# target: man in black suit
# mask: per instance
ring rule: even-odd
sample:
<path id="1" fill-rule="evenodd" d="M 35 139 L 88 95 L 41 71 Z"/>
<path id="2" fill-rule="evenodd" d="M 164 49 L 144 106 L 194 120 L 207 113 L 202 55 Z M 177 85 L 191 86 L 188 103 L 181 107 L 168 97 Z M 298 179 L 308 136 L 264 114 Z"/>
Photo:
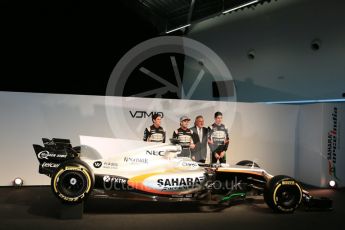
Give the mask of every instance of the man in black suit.
<path id="1" fill-rule="evenodd" d="M 199 115 L 195 118 L 194 128 L 193 126 L 191 129 L 193 132 L 193 140 L 195 144 L 195 148 L 192 151 L 192 158 L 193 160 L 198 162 L 205 163 L 207 154 L 208 133 L 208 129 L 204 127 L 204 120 L 203 116 Z"/>

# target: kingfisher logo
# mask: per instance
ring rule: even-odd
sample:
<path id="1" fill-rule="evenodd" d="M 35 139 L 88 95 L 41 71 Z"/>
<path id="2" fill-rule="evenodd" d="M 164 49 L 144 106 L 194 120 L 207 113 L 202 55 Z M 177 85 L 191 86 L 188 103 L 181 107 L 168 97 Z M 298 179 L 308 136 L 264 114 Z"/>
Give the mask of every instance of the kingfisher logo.
<path id="1" fill-rule="evenodd" d="M 328 140 L 327 157 L 329 168 L 329 175 L 334 177 L 334 178 L 338 179 L 336 175 L 336 168 L 337 158 L 336 151 L 338 146 L 337 142 L 338 136 L 338 108 L 336 107 L 334 107 L 332 115 L 332 121 L 333 125 L 332 129 L 328 132 Z"/>
<path id="2" fill-rule="evenodd" d="M 163 112 L 155 112 L 153 111 L 148 113 L 147 111 L 129 111 L 130 114 L 132 118 L 147 118 L 151 117 L 155 114 L 157 114 L 161 116 L 162 119 L 164 116 Z"/>

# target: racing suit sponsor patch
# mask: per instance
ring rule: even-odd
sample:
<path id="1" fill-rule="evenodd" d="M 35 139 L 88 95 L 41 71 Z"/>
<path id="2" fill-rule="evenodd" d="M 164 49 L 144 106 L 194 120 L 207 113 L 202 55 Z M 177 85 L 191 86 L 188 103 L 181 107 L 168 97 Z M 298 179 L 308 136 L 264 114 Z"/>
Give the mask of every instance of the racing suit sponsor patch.
<path id="1" fill-rule="evenodd" d="M 156 128 L 154 125 L 151 125 L 151 126 L 145 129 L 144 134 L 143 140 L 145 141 L 154 142 L 158 142 L 165 143 L 165 140 L 166 134 L 165 130 L 161 127 Z"/>

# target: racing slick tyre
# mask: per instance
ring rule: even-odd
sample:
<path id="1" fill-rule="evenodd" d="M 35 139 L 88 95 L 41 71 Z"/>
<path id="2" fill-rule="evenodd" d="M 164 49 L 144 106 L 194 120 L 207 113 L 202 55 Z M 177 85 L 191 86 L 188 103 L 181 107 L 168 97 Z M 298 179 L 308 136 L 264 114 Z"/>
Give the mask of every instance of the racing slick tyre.
<path id="1" fill-rule="evenodd" d="M 251 167 L 253 166 L 257 168 L 260 168 L 260 166 L 256 163 L 252 161 L 248 160 L 243 160 L 239 162 L 235 165 L 243 166 L 247 166 Z"/>
<path id="2" fill-rule="evenodd" d="M 72 160 L 63 163 L 58 167 L 51 180 L 51 187 L 54 193 L 63 203 L 72 204 L 77 204 L 85 200 L 92 190 L 94 183 L 94 176 L 92 172 L 86 164 L 81 161 L 77 160 Z"/>
<path id="3" fill-rule="evenodd" d="M 267 183 L 264 189 L 264 199 L 268 206 L 276 212 L 283 213 L 291 213 L 295 211 L 295 210 L 301 203 L 303 195 L 302 189 L 299 183 L 291 177 L 282 175 L 278 175 L 270 179 Z"/>

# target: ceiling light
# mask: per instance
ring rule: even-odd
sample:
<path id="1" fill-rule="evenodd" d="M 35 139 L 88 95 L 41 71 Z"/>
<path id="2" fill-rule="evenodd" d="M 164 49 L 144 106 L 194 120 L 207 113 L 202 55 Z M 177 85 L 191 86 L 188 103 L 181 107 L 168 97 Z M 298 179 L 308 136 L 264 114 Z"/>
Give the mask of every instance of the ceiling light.
<path id="1" fill-rule="evenodd" d="M 170 30 L 166 32 L 167 34 L 181 29 L 185 28 L 190 26 L 192 24 L 189 24 L 182 26 L 172 30 Z"/>
<path id="2" fill-rule="evenodd" d="M 266 102 L 263 103 L 267 104 L 303 104 L 316 103 L 320 103 L 335 102 L 333 103 L 340 102 L 345 102 L 345 99 L 317 99 L 315 100 L 308 100 L 286 101 L 278 101 Z"/>
<path id="3" fill-rule="evenodd" d="M 259 0 L 255 0 L 250 2 L 249 2 L 245 4 L 232 8 L 224 11 L 223 14 L 225 14 L 236 10 L 252 4 L 259 2 Z"/>

